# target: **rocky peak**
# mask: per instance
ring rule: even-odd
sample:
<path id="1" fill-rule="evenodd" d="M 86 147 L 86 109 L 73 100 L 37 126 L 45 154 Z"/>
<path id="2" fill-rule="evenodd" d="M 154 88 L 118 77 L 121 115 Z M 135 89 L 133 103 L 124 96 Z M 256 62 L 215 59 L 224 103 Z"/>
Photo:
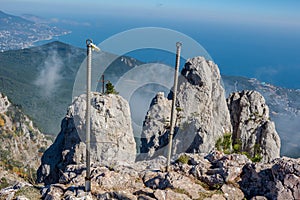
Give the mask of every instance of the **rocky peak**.
<path id="1" fill-rule="evenodd" d="M 230 115 L 228 111 L 224 94 L 224 89 L 220 82 L 221 79 L 219 70 L 216 64 L 201 57 L 197 57 L 187 60 L 179 80 L 177 95 L 177 109 L 176 130 L 174 140 L 174 153 L 189 152 L 193 153 L 200 152 L 208 152 L 214 148 L 216 139 L 220 137 L 225 133 L 231 131 Z M 166 151 L 162 148 L 167 145 L 168 139 L 168 131 L 164 122 L 170 118 L 171 101 L 159 94 L 154 99 L 157 104 L 152 104 L 147 114 L 143 129 L 142 149 L 142 153 L 147 153 L 147 158 L 155 156 L 154 149 L 158 155 L 166 155 Z"/>
<path id="2" fill-rule="evenodd" d="M 275 125 L 270 119 L 269 114 L 269 109 L 265 102 L 264 97 L 259 93 L 255 91 L 242 91 L 240 92 L 236 92 L 231 94 L 227 100 L 228 106 L 230 112 L 233 129 L 232 137 L 234 144 L 240 145 L 239 150 L 243 152 L 248 152 L 252 158 L 256 155 L 262 156 L 262 162 L 268 162 L 280 156 L 280 139 L 278 133 L 276 132 Z"/>
<path id="3" fill-rule="evenodd" d="M 178 90 L 178 100 L 182 118 L 181 121 L 181 126 L 178 131 L 178 138 L 174 141 L 179 145 L 189 145 L 186 152 L 208 152 L 214 149 L 216 138 L 222 137 L 225 133 L 231 132 L 230 116 L 227 108 L 224 88 L 221 86 L 221 78 L 218 66 L 211 61 L 207 61 L 202 57 L 196 57 L 191 59 L 188 59 L 182 71 L 183 78 L 180 78 Z M 191 143 L 186 143 L 189 136 L 192 140 Z M 180 153 L 180 147 L 177 152 Z"/>
<path id="4" fill-rule="evenodd" d="M 131 123 L 129 104 L 120 96 L 111 94 L 107 95 L 103 95 L 99 93 L 92 93 L 91 104 L 91 162 L 105 164 L 109 165 L 116 162 L 134 162 L 136 155 L 136 148 Z M 58 135 L 55 141 L 45 153 L 42 158 L 42 163 L 38 171 L 38 181 L 48 184 L 58 182 L 60 175 L 59 171 L 63 170 L 70 164 L 80 164 L 85 162 L 85 155 L 86 149 L 84 141 L 85 141 L 85 119 L 86 95 L 81 95 L 76 98 L 68 109 L 67 115 L 63 120 L 61 126 L 61 131 Z"/>

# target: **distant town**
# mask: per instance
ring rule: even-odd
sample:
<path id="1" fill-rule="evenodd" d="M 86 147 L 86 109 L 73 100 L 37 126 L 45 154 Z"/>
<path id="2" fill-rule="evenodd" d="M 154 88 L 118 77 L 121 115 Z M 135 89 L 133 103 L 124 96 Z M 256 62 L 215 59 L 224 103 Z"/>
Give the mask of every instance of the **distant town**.
<path id="1" fill-rule="evenodd" d="M 16 49 L 22 49 L 27 48 L 34 45 L 35 42 L 46 40 L 50 40 L 54 37 L 64 35 L 71 33 L 70 31 L 65 30 L 58 28 L 58 27 L 43 23 L 36 23 L 27 20 L 20 17 L 9 15 L 5 13 L 0 11 L 0 52 Z"/>

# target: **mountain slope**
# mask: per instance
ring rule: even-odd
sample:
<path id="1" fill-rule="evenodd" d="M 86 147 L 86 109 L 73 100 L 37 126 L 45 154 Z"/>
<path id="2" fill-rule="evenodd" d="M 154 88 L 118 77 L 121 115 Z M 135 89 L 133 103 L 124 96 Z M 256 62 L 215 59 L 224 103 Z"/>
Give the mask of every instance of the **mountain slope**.
<path id="1" fill-rule="evenodd" d="M 21 105 L 26 113 L 32 117 L 39 127 L 41 127 L 43 132 L 55 134 L 58 133 L 59 122 L 65 113 L 65 109 L 70 103 L 74 79 L 78 69 L 85 56 L 85 51 L 59 42 L 54 42 L 41 46 L 28 49 L 9 51 L 0 53 L 0 90 L 12 99 L 14 103 Z"/>
<path id="2" fill-rule="evenodd" d="M 72 100 L 73 85 L 79 68 L 86 56 L 86 50 L 75 47 L 59 42 L 52 42 L 44 45 L 21 50 L 12 50 L 0 53 L 0 90 L 12 99 L 13 102 L 22 106 L 25 113 L 29 115 L 43 132 L 47 133 L 56 134 L 59 132 L 60 124 L 61 119 L 65 116 L 65 109 L 71 104 Z M 105 80 L 109 80 L 114 83 L 119 77 L 133 67 L 142 63 L 134 59 L 123 56 L 119 57 L 109 53 L 101 52 L 107 57 L 116 59 L 108 67 L 105 72 Z M 102 90 L 100 81 L 98 84 L 98 91 Z"/>
<path id="3" fill-rule="evenodd" d="M 11 171 L 25 178 L 31 178 L 31 180 L 35 180 L 33 175 L 40 164 L 40 159 L 43 153 L 46 149 L 52 142 L 48 139 L 34 126 L 32 121 L 22 112 L 18 106 L 11 103 L 6 96 L 0 93 L 0 165 L 6 170 Z"/>

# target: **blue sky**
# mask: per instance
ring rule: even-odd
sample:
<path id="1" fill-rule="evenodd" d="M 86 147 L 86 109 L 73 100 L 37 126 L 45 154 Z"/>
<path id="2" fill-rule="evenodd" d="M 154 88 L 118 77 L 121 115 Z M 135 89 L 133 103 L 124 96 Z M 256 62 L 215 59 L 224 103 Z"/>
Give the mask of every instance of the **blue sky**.
<path id="1" fill-rule="evenodd" d="M 286 87 L 300 88 L 300 80 L 297 76 L 300 72 L 300 1 L 296 0 L 281 1 L 277 0 L 255 0 L 249 1 L 225 0 L 153 0 L 113 0 L 109 1 L 99 0 L 92 0 L 88 1 L 80 0 L 0 0 L 0 10 L 17 15 L 26 13 L 33 14 L 63 22 L 66 28 L 71 28 L 78 39 L 78 43 L 86 37 L 88 32 L 95 32 L 93 37 L 101 35 L 97 42 L 100 42 L 113 34 L 132 28 L 147 26 L 156 26 L 174 29 L 190 36 L 206 48 L 223 73 L 233 75 L 240 75 L 250 77 L 255 77 L 267 82 Z M 76 45 L 76 41 L 66 40 L 66 41 Z M 73 28 L 79 21 L 77 29 Z"/>
<path id="2" fill-rule="evenodd" d="M 203 20 L 211 22 L 225 23 L 264 24 L 280 26 L 288 28 L 300 27 L 300 1 L 296 0 L 288 0 L 284 1 L 276 0 L 267 0 L 263 1 L 255 0 L 249 1 L 225 0 L 216 0 L 212 1 L 208 0 L 201 1 L 197 0 L 189 0 L 185 1 L 179 0 L 156 0 L 152 1 L 146 0 L 114 0 L 110 1 L 92 0 L 88 1 L 80 0 L 30 0 L 0 0 L 1 9 L 13 14 L 34 13 L 52 17 L 59 15 L 72 16 L 76 15 L 82 17 L 96 16 L 100 15 L 115 16 L 130 18 L 134 18 L 139 17 L 145 19 L 151 18 L 153 20 L 158 19 L 177 20 L 180 15 L 180 20 L 199 21 Z"/>
<path id="3" fill-rule="evenodd" d="M 183 1 L 181 0 L 157 0 L 153 1 L 145 0 L 114 0 L 110 1 L 92 0 L 87 1 L 83 0 L 29 0 L 0 0 L 2 9 L 6 9 L 16 13 L 28 12 L 34 12 L 53 13 L 53 12 L 61 14 L 65 13 L 68 14 L 88 14 L 86 13 L 95 14 L 104 13 L 113 14 L 118 11 L 118 15 L 150 17 L 145 14 L 153 14 L 151 17 L 159 17 L 154 15 L 155 14 L 162 14 L 167 17 L 174 18 L 174 13 L 180 12 L 181 16 L 189 18 L 199 16 L 207 18 L 214 18 L 220 20 L 224 19 L 239 20 L 243 20 L 247 19 L 250 21 L 270 20 L 268 21 L 277 20 L 284 21 L 287 23 L 299 23 L 299 15 L 300 1 L 296 0 L 288 0 L 284 1 L 276 0 L 263 1 L 255 0 L 250 1 L 230 0 L 225 1 L 223 0 L 206 1 L 192 0 Z"/>

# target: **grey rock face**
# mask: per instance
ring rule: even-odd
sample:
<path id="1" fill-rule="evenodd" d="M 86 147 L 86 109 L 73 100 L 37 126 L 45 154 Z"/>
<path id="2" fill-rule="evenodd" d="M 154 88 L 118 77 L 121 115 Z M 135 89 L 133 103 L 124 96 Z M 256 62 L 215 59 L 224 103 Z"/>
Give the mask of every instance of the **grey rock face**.
<path id="1" fill-rule="evenodd" d="M 244 151 L 249 153 L 252 158 L 256 154 L 261 154 L 263 162 L 268 162 L 280 156 L 280 139 L 278 133 L 276 132 L 274 123 L 269 119 L 269 109 L 265 102 L 264 97 L 259 93 L 255 91 L 243 91 L 241 92 L 232 93 L 227 100 L 228 106 L 230 112 L 233 129 L 233 143 L 242 145 L 240 151 Z"/>
<path id="2" fill-rule="evenodd" d="M 255 165 L 253 164 L 248 164 L 244 166 L 242 175 L 241 176 L 240 186 L 248 200 L 253 197 L 257 199 L 256 196 L 264 196 L 270 199 L 300 199 L 300 159 L 292 159 L 284 157 L 273 160 L 269 165 L 267 165 L 260 163 Z"/>
<path id="3" fill-rule="evenodd" d="M 24 114 L 20 107 L 11 103 L 8 99 L 8 97 L 0 93 L 0 150 L 1 152 L 0 161 L 2 161 L 2 166 L 7 166 L 11 165 L 12 169 L 12 163 L 17 162 L 20 168 L 25 169 L 24 172 L 31 170 L 36 170 L 40 164 L 40 159 L 44 150 L 51 144 L 51 140 L 47 139 L 33 123 L 29 117 Z"/>
<path id="4" fill-rule="evenodd" d="M 2 113 L 6 112 L 8 108 L 11 104 L 8 99 L 7 96 L 6 96 L 1 93 L 0 94 L 0 113 Z"/>
<path id="5" fill-rule="evenodd" d="M 142 140 L 141 154 L 142 152 L 144 157 L 152 157 L 156 156 L 160 154 L 162 150 L 159 150 L 168 143 L 168 137 L 170 122 L 171 105 L 171 101 L 165 97 L 163 92 L 159 92 L 153 100 L 151 107 L 147 113 L 144 123 L 143 128 L 142 137 L 141 142 Z"/>
<path id="6" fill-rule="evenodd" d="M 218 66 L 211 61 L 207 61 L 202 57 L 196 57 L 191 59 L 188 59 L 182 72 L 184 78 L 180 79 L 178 91 L 178 98 L 179 106 L 182 110 L 181 115 L 185 117 L 181 121 L 177 135 L 174 141 L 174 153 L 180 153 L 184 151 L 191 153 L 207 153 L 214 148 L 216 139 L 224 135 L 224 133 L 231 132 L 230 116 L 227 107 L 224 89 L 221 84 L 221 78 Z"/>
<path id="7" fill-rule="evenodd" d="M 177 97 L 177 112 L 176 127 L 173 148 L 174 153 L 191 152 L 189 153 L 203 152 L 207 153 L 213 149 L 215 145 L 215 141 L 225 133 L 231 131 L 230 115 L 229 114 L 224 94 L 224 90 L 220 82 L 221 80 L 220 73 L 217 65 L 210 61 L 206 61 L 203 57 L 196 57 L 187 60 L 178 84 Z M 148 158 L 158 155 L 166 155 L 166 148 L 160 149 L 168 144 L 168 130 L 166 130 L 167 125 L 166 121 L 170 120 L 171 101 L 166 98 L 161 94 L 157 94 L 155 103 L 150 107 L 144 124 L 142 136 L 143 136 L 141 152 L 148 154 Z"/>
<path id="8" fill-rule="evenodd" d="M 136 155 L 136 145 L 134 139 L 131 123 L 130 109 L 129 108 L 128 102 L 118 95 L 111 94 L 107 95 L 103 95 L 99 93 L 94 93 L 92 97 L 91 120 L 91 148 L 92 160 L 97 161 L 125 161 L 134 162 Z M 85 95 L 80 95 L 73 103 L 69 110 L 74 111 L 73 116 L 78 133 L 85 142 L 85 105 L 86 107 L 85 99 Z"/>
<path id="9" fill-rule="evenodd" d="M 103 164 L 110 164 L 114 162 L 132 162 L 135 160 L 136 152 L 136 147 L 132 130 L 130 116 L 130 112 L 128 104 L 123 98 L 117 95 L 102 95 L 98 93 L 92 93 L 91 120 L 91 162 L 100 162 Z M 79 164 L 85 162 L 85 138 L 85 114 L 86 100 L 85 95 L 82 95 L 77 98 L 69 108 L 66 117 L 62 120 L 61 130 L 54 143 L 47 149 L 42 158 L 42 163 L 38 171 L 38 181 L 43 182 L 47 184 L 52 183 L 56 183 L 60 178 L 60 171 L 64 171 L 67 165 L 72 164 Z"/>

